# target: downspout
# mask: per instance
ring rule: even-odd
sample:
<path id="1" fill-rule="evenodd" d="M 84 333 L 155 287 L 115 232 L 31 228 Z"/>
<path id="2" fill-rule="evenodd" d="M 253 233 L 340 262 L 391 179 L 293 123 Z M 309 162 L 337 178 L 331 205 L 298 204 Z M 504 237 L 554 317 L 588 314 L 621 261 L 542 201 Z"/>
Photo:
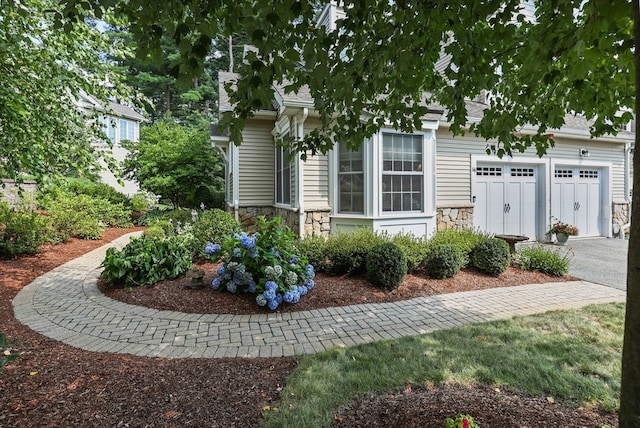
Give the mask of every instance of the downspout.
<path id="1" fill-rule="evenodd" d="M 232 157 L 233 167 L 232 176 L 233 174 L 233 198 L 234 214 L 235 220 L 239 222 L 239 154 L 237 151 L 239 150 L 235 143 L 231 143 L 234 144 L 233 149 L 234 152 Z"/>
<path id="2" fill-rule="evenodd" d="M 626 228 L 630 227 L 631 221 L 631 213 L 630 192 L 631 192 L 630 177 L 631 153 L 633 149 L 633 143 L 625 143 L 625 171 L 624 188 L 625 194 L 624 198 L 628 205 L 628 222 L 625 224 L 620 226 L 619 238 L 623 240 L 625 236 L 624 231 Z"/>
<path id="3" fill-rule="evenodd" d="M 304 238 L 305 226 L 304 192 L 304 163 L 301 158 L 301 153 L 296 158 L 296 179 L 297 181 L 296 186 L 299 220 L 299 232 L 298 234 L 300 238 Z M 299 142 L 304 136 L 304 123 L 308 116 L 308 108 L 302 108 L 302 114 L 299 120 L 295 116 L 296 132 L 296 137 Z"/>

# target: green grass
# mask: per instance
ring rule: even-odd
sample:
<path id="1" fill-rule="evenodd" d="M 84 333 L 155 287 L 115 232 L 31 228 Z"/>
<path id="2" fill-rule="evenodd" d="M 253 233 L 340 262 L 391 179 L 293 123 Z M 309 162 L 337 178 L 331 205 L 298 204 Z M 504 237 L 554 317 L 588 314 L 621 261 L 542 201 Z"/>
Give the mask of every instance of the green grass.
<path id="1" fill-rule="evenodd" d="M 518 393 L 536 396 L 552 396 L 555 400 L 571 406 L 596 407 L 615 412 L 619 404 L 620 370 L 624 313 L 624 304 L 604 304 L 568 311 L 561 311 L 463 327 L 420 336 L 372 343 L 350 348 L 341 348 L 302 358 L 281 393 L 281 401 L 265 413 L 265 427 L 317 427 L 330 425 L 334 414 L 340 407 L 365 394 L 398 391 L 409 385 L 434 385 L 445 382 L 467 385 L 482 384 L 491 385 Z"/>

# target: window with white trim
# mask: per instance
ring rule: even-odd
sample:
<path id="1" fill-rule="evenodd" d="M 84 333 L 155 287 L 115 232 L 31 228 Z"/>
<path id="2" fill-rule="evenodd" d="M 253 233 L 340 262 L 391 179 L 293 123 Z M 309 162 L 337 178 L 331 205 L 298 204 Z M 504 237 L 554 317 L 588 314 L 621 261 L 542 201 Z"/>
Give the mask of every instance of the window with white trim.
<path id="1" fill-rule="evenodd" d="M 348 149 L 345 143 L 339 143 L 338 148 L 338 175 L 339 189 L 338 212 L 343 213 L 364 213 L 364 162 L 362 146 L 354 151 Z"/>
<path id="2" fill-rule="evenodd" d="M 123 119 L 119 120 L 120 141 L 126 140 L 133 141 L 135 140 L 134 133 L 134 122 L 129 120 Z"/>
<path id="3" fill-rule="evenodd" d="M 276 172 L 276 203 L 289 205 L 291 202 L 291 173 L 290 152 L 288 148 L 277 146 L 276 149 L 276 160 L 275 164 Z M 286 140 L 289 136 L 287 135 L 282 139 Z"/>
<path id="4" fill-rule="evenodd" d="M 423 136 L 391 133 L 383 133 L 382 203 L 382 212 L 397 212 L 424 211 L 424 180 L 423 157 Z"/>

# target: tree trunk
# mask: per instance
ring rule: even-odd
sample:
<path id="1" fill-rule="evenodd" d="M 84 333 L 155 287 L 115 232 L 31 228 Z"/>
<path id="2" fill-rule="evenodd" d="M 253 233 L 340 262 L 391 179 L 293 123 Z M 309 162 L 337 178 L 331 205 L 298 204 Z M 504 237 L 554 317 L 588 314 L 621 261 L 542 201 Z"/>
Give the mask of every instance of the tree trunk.
<path id="1" fill-rule="evenodd" d="M 622 362 L 621 395 L 620 403 L 619 422 L 620 428 L 640 427 L 640 217 L 640 156 L 636 156 L 636 150 L 634 150 L 633 163 L 633 183 L 631 231 L 628 252 L 627 295 Z M 639 0 L 633 0 L 635 59 L 635 115 L 637 120 L 637 115 L 640 110 L 640 9 Z M 635 138 L 635 146 L 640 149 L 640 127 L 636 125 Z"/>

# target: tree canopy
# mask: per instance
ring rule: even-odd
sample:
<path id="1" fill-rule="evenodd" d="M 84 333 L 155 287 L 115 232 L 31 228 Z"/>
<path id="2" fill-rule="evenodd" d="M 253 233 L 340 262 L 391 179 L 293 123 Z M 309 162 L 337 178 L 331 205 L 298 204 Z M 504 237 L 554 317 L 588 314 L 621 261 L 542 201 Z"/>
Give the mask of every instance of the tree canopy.
<path id="1" fill-rule="evenodd" d="M 98 167 L 98 158 L 90 142 L 101 140 L 107 142 L 98 119 L 98 111 L 80 110 L 79 103 L 82 94 L 90 95 L 105 106 L 109 96 L 126 98 L 128 94 L 110 65 L 96 53 L 124 51 L 120 45 L 110 45 L 88 17 L 67 32 L 56 30 L 53 25 L 54 17 L 53 8 L 59 3 L 48 0 L 26 0 L 18 2 L 0 2 L 0 157 L 0 176 L 7 178 L 18 178 L 23 174 L 39 176 L 74 171 L 85 175 Z"/>
<path id="2" fill-rule="evenodd" d="M 445 107 L 453 132 L 468 131 L 497 142 L 493 150 L 500 154 L 521 151 L 534 143 L 542 153 L 549 144 L 547 130 L 561 126 L 566 113 L 579 113 L 594 121 L 592 132 L 595 136 L 613 132 L 631 117 L 619 112 L 633 107 L 634 89 L 631 77 L 633 68 L 631 2 L 625 1 L 579 0 L 536 2 L 536 20 L 529 20 L 518 1 L 491 0 L 487 1 L 381 2 L 374 0 L 341 3 L 346 15 L 330 33 L 316 25 L 316 2 L 294 0 L 218 2 L 202 9 L 197 1 L 166 1 L 161 15 L 149 1 L 115 2 L 107 0 L 67 0 L 67 16 L 83 5 L 100 13 L 103 6 L 113 6 L 128 17 L 141 54 L 160 54 L 163 35 L 173 37 L 180 52 L 178 78 L 185 81 L 201 72 L 213 38 L 243 31 L 255 48 L 238 69 L 241 76 L 236 88 L 229 88 L 235 109 L 224 117 L 233 142 L 240 143 L 244 120 L 272 101 L 271 83 L 285 84 L 290 92 L 308 86 L 324 124 L 295 146 L 299 151 L 326 152 L 338 139 L 355 147 L 384 124 L 383 117 L 395 128 L 407 130 L 415 129 L 430 103 Z M 479 123 L 468 124 L 464 97 L 473 97 L 490 88 L 492 103 Z M 524 123 L 538 127 L 537 135 L 523 135 L 516 132 Z M 450 61 L 440 70 L 435 65 L 444 54 Z"/>
<path id="3" fill-rule="evenodd" d="M 210 204 L 212 199 L 211 192 L 222 188 L 222 165 L 219 154 L 210 145 L 208 132 L 178 124 L 168 115 L 153 124 L 142 127 L 139 142 L 124 142 L 123 147 L 130 150 L 125 161 L 124 170 L 128 177 L 137 181 L 142 189 L 149 191 L 171 201 L 174 207 L 197 206 L 201 203 Z"/>
<path id="4" fill-rule="evenodd" d="M 244 120 L 271 103 L 273 82 L 293 92 L 308 86 L 323 125 L 293 145 L 298 151 L 325 152 L 338 140 L 356 147 L 385 124 L 408 132 L 416 128 L 429 105 L 442 106 L 453 133 L 472 132 L 490 141 L 488 149 L 502 156 L 534 145 L 541 156 L 553 142 L 547 135 L 550 129 L 561 127 L 567 114 L 581 114 L 592 121 L 591 136 L 615 133 L 635 112 L 638 73 L 633 51 L 640 48 L 640 14 L 637 0 L 538 0 L 526 2 L 511 0 L 339 1 L 345 12 L 345 19 L 338 20 L 335 31 L 317 27 L 315 3 L 308 0 L 243 0 L 210 2 L 169 0 L 160 8 L 149 0 L 67 0 L 61 25 L 68 25 L 88 8 L 98 15 L 105 8 L 114 8 L 128 16 L 140 53 L 158 52 L 163 34 L 173 38 L 180 52 L 179 79 L 187 80 L 200 71 L 213 37 L 244 31 L 256 49 L 245 58 L 237 85 L 228 87 L 235 110 L 225 116 L 232 142 L 240 143 Z M 627 312 L 624 346 L 620 427 L 640 426 L 640 272 L 640 223 L 633 217 L 630 243 Z M 488 108 L 479 122 L 468 123 L 465 98 L 472 98 L 488 89 L 490 93 Z M 640 212 L 640 198 L 634 195 L 633 212 Z M 538 131 L 532 135 L 520 131 L 528 124 Z M 634 175 L 634 189 L 640 189 L 640 174 Z M 633 170 L 640 171 L 640 157 L 635 157 Z M 535 16 L 521 7 L 535 5 Z"/>

